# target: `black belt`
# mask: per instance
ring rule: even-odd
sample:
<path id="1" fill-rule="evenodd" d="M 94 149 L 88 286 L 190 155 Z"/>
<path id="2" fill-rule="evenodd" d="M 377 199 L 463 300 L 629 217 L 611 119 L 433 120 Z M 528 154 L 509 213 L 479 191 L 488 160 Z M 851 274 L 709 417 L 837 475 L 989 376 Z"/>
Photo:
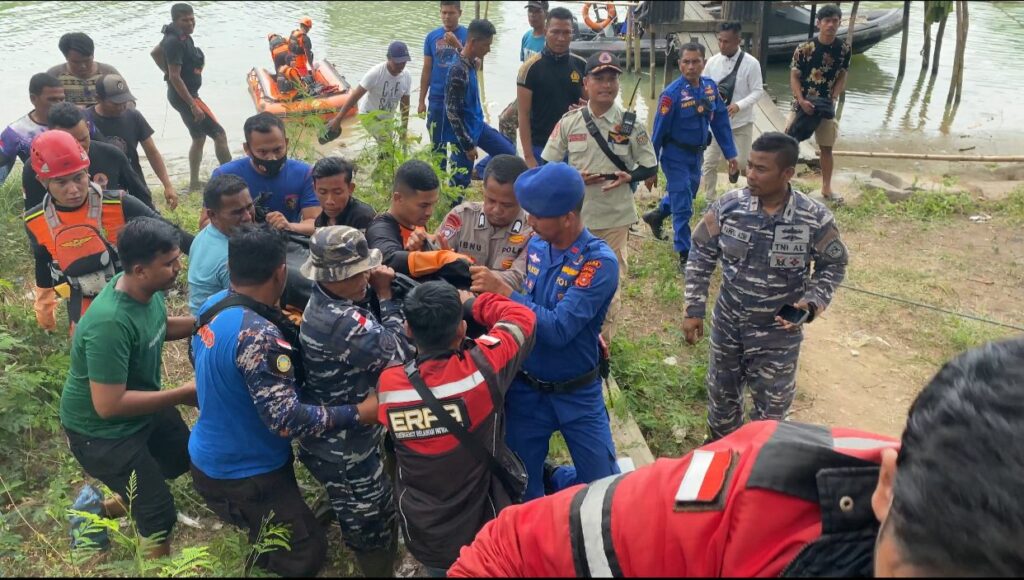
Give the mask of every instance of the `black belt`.
<path id="1" fill-rule="evenodd" d="M 599 378 L 599 370 L 596 366 L 595 368 L 577 377 L 564 381 L 544 381 L 536 378 L 523 371 L 518 372 L 517 377 L 536 389 L 549 394 L 569 393 L 577 389 L 591 384 Z"/>
<path id="2" fill-rule="evenodd" d="M 698 154 L 702 154 L 706 147 L 704 146 L 697 146 L 685 144 L 679 142 L 673 139 L 669 139 L 669 144 L 675 146 L 684 150 L 685 151 Z"/>

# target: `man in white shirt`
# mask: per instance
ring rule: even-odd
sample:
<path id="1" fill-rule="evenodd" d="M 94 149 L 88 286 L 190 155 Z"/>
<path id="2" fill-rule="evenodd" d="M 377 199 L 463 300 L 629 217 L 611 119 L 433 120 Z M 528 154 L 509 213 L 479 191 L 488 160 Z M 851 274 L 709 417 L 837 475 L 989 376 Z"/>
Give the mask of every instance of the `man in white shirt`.
<path id="1" fill-rule="evenodd" d="M 741 26 L 739 22 L 725 22 L 720 25 L 717 35 L 719 53 L 708 59 L 702 75 L 715 81 L 727 105 L 741 173 L 744 174 L 753 136 L 755 107 L 764 92 L 760 63 L 756 58 L 740 49 L 741 40 Z M 705 151 L 702 175 L 707 200 L 713 200 L 716 196 L 718 166 L 723 159 L 722 151 L 716 140 Z"/>
<path id="2" fill-rule="evenodd" d="M 351 96 L 335 117 L 325 126 L 325 134 L 319 138 L 321 145 L 341 136 L 340 124 L 350 110 L 359 102 L 359 113 L 363 114 L 378 111 L 384 112 L 375 116 L 376 120 L 390 121 L 393 113 L 400 104 L 402 117 L 402 134 L 404 135 L 408 125 L 411 85 L 411 78 L 405 68 L 411 57 L 406 44 L 397 40 L 388 45 L 387 60 L 369 69 L 352 92 Z M 371 124 L 365 127 L 369 133 L 379 140 L 384 135 Z"/>

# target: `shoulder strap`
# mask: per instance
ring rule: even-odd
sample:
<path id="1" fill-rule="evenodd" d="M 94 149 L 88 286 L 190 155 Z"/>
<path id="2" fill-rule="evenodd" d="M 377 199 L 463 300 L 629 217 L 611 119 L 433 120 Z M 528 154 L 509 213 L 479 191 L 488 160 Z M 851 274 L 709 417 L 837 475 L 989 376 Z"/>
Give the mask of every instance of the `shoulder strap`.
<path id="1" fill-rule="evenodd" d="M 718 84 L 720 84 L 728 79 L 734 77 L 738 74 L 738 70 L 746 53 L 741 50 L 736 62 L 733 68 L 728 75 L 721 80 Z"/>
<path id="2" fill-rule="evenodd" d="M 240 306 L 254 311 L 275 326 L 296 352 L 293 362 L 294 374 L 300 385 L 304 380 L 304 368 L 301 353 L 301 345 L 299 335 L 299 330 L 280 310 L 270 307 L 244 295 L 235 293 L 226 297 L 210 307 L 197 318 L 193 328 L 192 335 L 198 333 L 199 329 L 209 324 L 217 314 L 229 308 Z"/>
<path id="3" fill-rule="evenodd" d="M 416 391 L 441 424 L 466 447 L 477 460 L 483 462 L 498 479 L 509 494 L 514 494 L 517 487 L 507 470 L 500 464 L 493 454 L 484 447 L 482 443 L 459 423 L 453 419 L 423 381 L 415 361 L 409 361 L 404 368 L 407 377 Z M 481 372 L 487 381 L 486 369 L 481 368 Z M 476 363 L 477 358 L 473 357 Z"/>
<path id="4" fill-rule="evenodd" d="M 600 149 L 611 162 L 622 172 L 630 173 L 629 169 L 618 155 L 614 154 L 607 143 L 607 139 L 602 136 L 599 129 L 586 106 L 581 109 L 583 118 L 586 124 L 587 130 L 597 143 Z"/>

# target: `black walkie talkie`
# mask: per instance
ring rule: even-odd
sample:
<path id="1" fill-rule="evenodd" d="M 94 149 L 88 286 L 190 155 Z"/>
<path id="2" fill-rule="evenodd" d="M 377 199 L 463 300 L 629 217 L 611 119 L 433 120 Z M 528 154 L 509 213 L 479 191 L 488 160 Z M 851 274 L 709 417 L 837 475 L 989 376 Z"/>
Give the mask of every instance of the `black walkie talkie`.
<path id="1" fill-rule="evenodd" d="M 637 115 L 635 111 L 633 111 L 633 105 L 641 79 L 638 78 L 626 111 L 623 115 L 620 134 L 628 137 L 632 132 L 635 126 Z"/>

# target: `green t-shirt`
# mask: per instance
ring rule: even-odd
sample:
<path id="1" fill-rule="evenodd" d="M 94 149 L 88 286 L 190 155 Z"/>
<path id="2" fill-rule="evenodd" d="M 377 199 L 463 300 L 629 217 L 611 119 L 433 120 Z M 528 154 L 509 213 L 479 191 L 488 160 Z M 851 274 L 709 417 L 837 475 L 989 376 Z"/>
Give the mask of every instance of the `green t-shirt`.
<path id="1" fill-rule="evenodd" d="M 71 364 L 60 401 L 60 419 L 66 429 L 91 437 L 114 439 L 128 436 L 146 427 L 152 415 L 103 419 L 96 412 L 91 398 L 90 381 L 106 384 L 126 384 L 129 390 L 158 391 L 161 387 L 162 349 L 166 333 L 166 307 L 163 293 L 157 292 L 147 305 L 114 288 L 122 274 L 117 274 L 94 300 L 77 325 L 72 341 Z"/>

